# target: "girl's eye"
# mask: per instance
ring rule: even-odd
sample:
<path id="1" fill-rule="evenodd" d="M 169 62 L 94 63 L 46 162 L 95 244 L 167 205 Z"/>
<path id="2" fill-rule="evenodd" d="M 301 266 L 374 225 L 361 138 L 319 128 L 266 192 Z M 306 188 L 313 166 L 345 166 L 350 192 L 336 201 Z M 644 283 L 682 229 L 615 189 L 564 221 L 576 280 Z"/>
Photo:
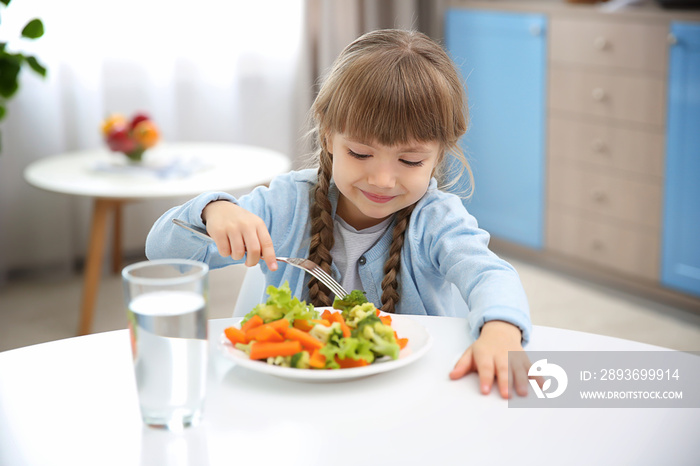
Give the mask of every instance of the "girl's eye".
<path id="1" fill-rule="evenodd" d="M 423 165 L 423 161 L 409 161 L 404 159 L 400 159 L 401 162 L 406 165 L 410 167 L 418 167 Z"/>
<path id="2" fill-rule="evenodd" d="M 356 153 L 349 149 L 348 150 L 348 154 L 353 157 L 360 160 L 369 158 L 370 156 L 371 155 L 364 154 L 360 154 Z"/>

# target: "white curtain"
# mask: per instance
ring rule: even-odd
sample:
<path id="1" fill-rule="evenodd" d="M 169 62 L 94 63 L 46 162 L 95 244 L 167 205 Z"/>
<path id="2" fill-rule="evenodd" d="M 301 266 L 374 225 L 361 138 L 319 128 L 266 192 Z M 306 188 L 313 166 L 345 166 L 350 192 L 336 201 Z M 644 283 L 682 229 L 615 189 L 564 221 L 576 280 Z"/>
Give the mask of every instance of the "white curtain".
<path id="1" fill-rule="evenodd" d="M 30 162 L 55 154 L 103 146 L 98 127 L 106 113 L 146 111 L 158 122 L 164 141 L 195 141 L 228 142 L 257 145 L 284 152 L 294 159 L 309 150 L 302 137 L 307 130 L 305 118 L 317 83 L 342 48 L 365 31 L 389 27 L 416 28 L 440 38 L 442 0 L 122 0 L 116 3 L 98 0 L 13 0 L 8 8 L 1 10 L 0 41 L 8 41 L 8 49 L 34 54 L 49 70 L 45 80 L 23 70 L 19 92 L 9 104 L 7 117 L 0 126 L 3 148 L 0 157 L 0 285 L 9 271 L 70 270 L 75 260 L 84 256 L 88 238 L 91 203 L 87 200 L 42 192 L 26 184 L 21 173 Z M 185 198 L 126 205 L 124 223 L 125 251 L 142 251 L 146 235 L 154 220 L 168 208 Z M 47 33 L 35 42 L 15 40 L 25 22 L 34 17 L 42 18 Z"/>
<path id="2" fill-rule="evenodd" d="M 75 259 L 83 256 L 86 247 L 90 214 L 90 201 L 42 192 L 26 184 L 21 173 L 31 161 L 63 152 L 101 147 L 100 122 L 108 112 L 132 113 L 139 110 L 148 112 L 160 127 L 164 141 L 200 141 L 250 144 L 271 148 L 293 156 L 297 155 L 299 134 L 308 100 L 309 77 L 304 64 L 304 2 L 300 0 L 196 0 L 122 0 L 116 3 L 99 0 L 14 0 L 7 9 L 1 9 L 0 41 L 8 41 L 8 49 L 34 54 L 49 70 L 45 80 L 25 69 L 21 74 L 20 90 L 9 103 L 7 117 L 0 126 L 3 148 L 0 157 L 0 278 L 7 270 L 60 267 L 69 268 Z M 126 205 L 124 234 L 125 250 L 142 249 L 148 229 L 158 215 L 180 199 Z M 43 19 L 46 34 L 36 41 L 16 40 L 24 24 L 34 16 Z"/>

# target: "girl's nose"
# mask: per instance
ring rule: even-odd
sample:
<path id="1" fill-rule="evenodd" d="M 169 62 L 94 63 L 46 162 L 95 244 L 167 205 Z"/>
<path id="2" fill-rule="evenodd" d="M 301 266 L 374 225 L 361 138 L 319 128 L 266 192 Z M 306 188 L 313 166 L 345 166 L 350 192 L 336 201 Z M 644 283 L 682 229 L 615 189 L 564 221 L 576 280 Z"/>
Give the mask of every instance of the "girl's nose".
<path id="1" fill-rule="evenodd" d="M 368 182 L 371 184 L 380 188 L 392 188 L 395 186 L 396 178 L 394 171 L 389 167 L 383 165 L 385 164 L 375 164 L 375 166 L 370 169 L 368 176 Z"/>

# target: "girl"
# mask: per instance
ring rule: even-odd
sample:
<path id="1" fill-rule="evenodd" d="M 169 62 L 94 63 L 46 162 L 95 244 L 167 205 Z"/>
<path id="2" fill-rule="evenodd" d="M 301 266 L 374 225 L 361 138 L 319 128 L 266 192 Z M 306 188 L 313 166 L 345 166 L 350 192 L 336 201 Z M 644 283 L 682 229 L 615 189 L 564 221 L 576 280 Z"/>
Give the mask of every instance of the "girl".
<path id="1" fill-rule="evenodd" d="M 213 268 L 244 262 L 247 267 L 260 262 L 268 285 L 279 286 L 288 280 L 294 295 L 318 306 L 329 306 L 334 298 L 322 284 L 300 270 L 275 261 L 276 254 L 288 257 L 308 257 L 338 279 L 346 290 L 362 289 L 368 300 L 389 313 L 453 316 L 452 283 L 469 307 L 468 317 L 474 340 L 449 375 L 455 380 L 474 370 L 479 373 L 481 391 L 488 394 L 496 378 L 501 395 L 508 398 L 510 381 L 520 395 L 527 393 L 527 365 L 508 375 L 508 351 L 522 351 L 521 342 L 528 340 L 531 327 L 526 297 L 515 269 L 488 250 L 489 234 L 478 228 L 476 220 L 468 214 L 459 197 L 437 189 L 446 185 L 449 167 L 459 166 L 472 176 L 457 142 L 467 129 L 466 95 L 457 70 L 443 49 L 421 33 L 397 30 L 381 30 L 368 33 L 351 43 L 336 60 L 312 107 L 318 149 L 316 155 L 318 168 L 288 173 L 238 199 L 224 193 L 205 193 L 161 216 L 147 238 L 146 251 L 148 258 L 181 257 L 205 261 Z M 171 224 L 174 217 L 206 228 L 215 246 Z"/>

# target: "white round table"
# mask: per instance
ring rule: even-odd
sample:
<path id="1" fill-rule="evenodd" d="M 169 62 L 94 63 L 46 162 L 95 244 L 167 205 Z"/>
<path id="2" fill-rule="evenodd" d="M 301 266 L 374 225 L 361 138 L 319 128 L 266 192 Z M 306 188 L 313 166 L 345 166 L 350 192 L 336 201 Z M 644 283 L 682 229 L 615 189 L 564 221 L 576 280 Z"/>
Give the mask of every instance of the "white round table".
<path id="1" fill-rule="evenodd" d="M 449 371 L 470 342 L 467 319 L 440 317 L 410 316 L 429 331 L 435 341 L 426 355 L 404 368 L 355 380 L 330 383 L 309 383 L 284 379 L 242 368 L 223 356 L 216 344 L 223 329 L 241 319 L 210 320 L 211 357 L 204 420 L 200 425 L 180 433 L 144 428 L 140 418 L 128 331 L 122 330 L 62 340 L 0 353 L 0 464 L 75 465 L 229 465 L 233 464 L 336 465 L 444 465 L 487 464 L 540 465 L 547 462 L 570 465 L 695 465 L 700 454 L 697 432 L 700 421 L 700 409 L 647 409 L 601 408 L 589 409 L 513 408 L 494 391 L 488 396 L 480 395 L 475 373 L 454 382 L 448 378 Z M 592 334 L 535 326 L 528 351 L 655 351 L 663 348 Z"/>
<path id="2" fill-rule="evenodd" d="M 152 199 L 185 196 L 194 196 L 207 191 L 240 191 L 267 183 L 275 176 L 291 169 L 291 160 L 283 154 L 267 149 L 243 145 L 208 143 L 163 143 L 145 153 L 143 165 L 129 165 L 123 155 L 100 149 L 68 153 L 42 159 L 29 165 L 24 172 L 25 181 L 36 187 L 51 192 L 93 198 L 94 202 L 90 238 L 85 271 L 79 334 L 88 334 L 91 329 L 103 257 L 108 217 L 114 215 L 113 269 L 116 274 L 121 270 L 121 211 L 124 203 Z"/>

